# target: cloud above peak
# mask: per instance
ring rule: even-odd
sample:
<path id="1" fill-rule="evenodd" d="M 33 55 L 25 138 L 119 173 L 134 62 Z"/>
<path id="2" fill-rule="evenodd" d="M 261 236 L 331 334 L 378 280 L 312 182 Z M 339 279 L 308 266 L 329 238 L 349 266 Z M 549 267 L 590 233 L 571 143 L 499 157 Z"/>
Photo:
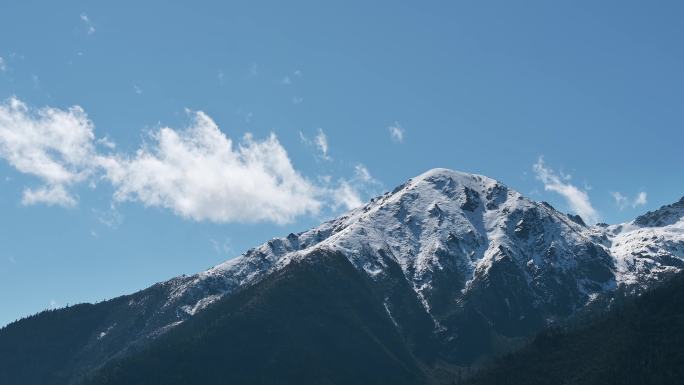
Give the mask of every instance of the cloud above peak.
<path id="1" fill-rule="evenodd" d="M 317 157 L 323 160 L 330 161 L 332 160 L 328 153 L 329 149 L 328 140 L 326 135 L 322 129 L 318 127 L 317 134 L 311 139 L 308 137 L 301 131 L 299 131 L 299 134 L 301 142 L 308 146 L 312 146 L 316 148 L 317 152 Z"/>
<path id="2" fill-rule="evenodd" d="M 352 209 L 362 206 L 364 203 L 364 197 L 376 195 L 383 189 L 382 183 L 373 177 L 366 166 L 362 164 L 357 164 L 354 168 L 354 175 L 349 179 L 339 179 L 335 187 L 331 189 L 328 195 L 332 197 L 332 207 L 335 209 L 339 208 Z"/>
<path id="3" fill-rule="evenodd" d="M 570 209 L 580 216 L 586 221 L 591 224 L 597 223 L 600 219 L 598 212 L 592 205 L 587 192 L 570 183 L 571 176 L 563 174 L 557 174 L 553 169 L 549 168 L 545 165 L 543 157 L 539 157 L 537 161 L 533 166 L 533 170 L 536 176 L 544 185 L 545 190 L 555 192 L 561 195 L 566 201 Z"/>
<path id="4" fill-rule="evenodd" d="M 647 193 L 642 191 L 637 194 L 633 199 L 630 199 L 626 196 L 619 192 L 611 192 L 611 196 L 612 196 L 616 204 L 620 210 L 624 210 L 625 208 L 630 207 L 635 208 L 647 204 Z"/>

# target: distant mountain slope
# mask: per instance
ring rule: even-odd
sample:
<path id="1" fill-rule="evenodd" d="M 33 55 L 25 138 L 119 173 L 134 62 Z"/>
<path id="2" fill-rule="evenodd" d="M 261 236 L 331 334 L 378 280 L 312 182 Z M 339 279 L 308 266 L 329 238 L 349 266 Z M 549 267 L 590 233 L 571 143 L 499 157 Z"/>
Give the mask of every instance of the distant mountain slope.
<path id="1" fill-rule="evenodd" d="M 48 311 L 9 326 L 0 332 L 0 378 L 0 384 L 24 384 L 29 385 L 36 384 L 65 383 L 70 377 L 76 365 L 75 355 L 87 342 L 87 335 L 81 332 L 85 329 L 91 329 L 100 324 L 107 315 L 106 309 L 102 306 L 83 304 L 62 310 Z"/>
<path id="2" fill-rule="evenodd" d="M 472 385 L 557 385 L 562 384 L 585 385 L 614 384 L 618 385 L 679 384 L 684 380 L 684 277 L 679 277 L 663 287 L 659 288 L 584 325 L 565 332 L 553 331 L 543 333 L 528 347 L 501 360 L 492 368 L 481 373 L 473 380 L 463 382 Z"/>
<path id="3" fill-rule="evenodd" d="M 92 306 L 93 317 L 68 332 L 74 337 L 68 342 L 46 331 L 52 319 L 60 319 L 55 328 L 75 326 L 83 315 L 72 308 L 41 314 L 0 329 L 0 378 L 13 379 L 6 384 L 41 384 L 40 379 L 50 378 L 50 385 L 72 384 L 85 374 L 93 373 L 103 365 L 142 350 L 162 336 L 189 323 L 206 313 L 217 315 L 215 308 L 245 293 L 259 294 L 251 286 L 261 287 L 283 271 L 307 261 L 325 275 L 331 267 L 317 262 L 321 255 L 343 256 L 369 287 L 375 301 L 379 301 L 386 321 L 403 342 L 395 346 L 408 350 L 418 366 L 435 365 L 446 368 L 473 366 L 517 347 L 541 329 L 589 308 L 602 309 L 609 305 L 614 292 L 634 294 L 645 290 L 684 268 L 684 199 L 624 224 L 587 226 L 579 217 L 558 212 L 548 204 L 535 202 L 490 177 L 434 168 L 357 209 L 305 232 L 271 240 L 205 272 L 174 278 L 128 296 Z M 44 357 L 46 365 L 33 365 L 27 361 L 33 352 Z M 38 335 L 22 347 L 21 335 Z M 269 298 L 269 306 L 279 307 L 275 296 Z M 21 381 L 23 374 L 33 382 Z"/>
<path id="4" fill-rule="evenodd" d="M 426 382 L 421 365 L 387 316 L 382 299 L 378 298 L 364 276 L 360 275 L 343 255 L 322 252 L 314 258 L 295 262 L 264 280 L 221 301 L 160 338 L 144 351 L 108 365 L 85 383 L 109 385 L 240 384 L 365 384 L 371 383 L 418 384 Z M 424 339 L 416 343 L 425 343 L 431 339 L 430 321 L 424 319 Z"/>
<path id="5" fill-rule="evenodd" d="M 165 282 L 133 294 L 94 304 L 82 304 L 65 308 L 45 311 L 14 323 L 0 329 L 0 384 L 41 385 L 56 385 L 73 383 L 83 374 L 95 369 L 111 359 L 125 354 L 139 346 L 143 346 L 163 333 L 167 324 L 176 320 L 175 313 L 161 311 L 169 296 L 169 283 Z"/>

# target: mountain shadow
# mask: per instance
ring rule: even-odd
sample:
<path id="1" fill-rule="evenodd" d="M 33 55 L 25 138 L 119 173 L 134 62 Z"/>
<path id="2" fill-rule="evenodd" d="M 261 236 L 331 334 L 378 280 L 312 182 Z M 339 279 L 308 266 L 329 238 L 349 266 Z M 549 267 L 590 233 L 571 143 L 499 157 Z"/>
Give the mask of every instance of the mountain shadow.
<path id="1" fill-rule="evenodd" d="M 591 385 L 608 384 L 625 385 L 672 384 L 681 383 L 684 378 L 684 276 L 680 275 L 662 286 L 646 293 L 635 299 L 627 299 L 627 303 L 616 306 L 610 312 L 587 319 L 564 329 L 553 329 L 543 332 L 526 348 L 502 358 L 490 368 L 481 372 L 472 379 L 461 383 L 471 385 Z"/>
<path id="2" fill-rule="evenodd" d="M 428 382 L 423 366 L 405 343 L 382 304 L 366 281 L 343 255 L 324 252 L 315 258 L 295 262 L 264 280 L 217 303 L 160 338 L 140 352 L 110 363 L 82 383 L 91 385 L 218 384 L 420 384 Z"/>

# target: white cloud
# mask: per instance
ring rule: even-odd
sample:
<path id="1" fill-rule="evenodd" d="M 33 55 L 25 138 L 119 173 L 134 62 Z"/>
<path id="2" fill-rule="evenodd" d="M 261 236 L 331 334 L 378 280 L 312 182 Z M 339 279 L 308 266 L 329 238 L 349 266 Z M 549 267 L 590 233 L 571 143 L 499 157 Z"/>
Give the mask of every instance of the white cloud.
<path id="1" fill-rule="evenodd" d="M 3 57 L 0 57 L 0 72 L 5 72 L 7 70 L 7 66 L 5 61 Z"/>
<path id="2" fill-rule="evenodd" d="M 354 169 L 354 175 L 350 180 L 340 179 L 336 187 L 332 189 L 330 194 L 333 199 L 332 207 L 335 209 L 342 207 L 348 209 L 352 209 L 363 205 L 366 199 L 361 198 L 379 194 L 378 193 L 383 187 L 381 182 L 374 178 L 364 164 L 357 164 Z"/>
<path id="3" fill-rule="evenodd" d="M 66 207 L 73 207 L 77 205 L 77 198 L 67 191 L 63 185 L 56 185 L 52 186 L 44 186 L 36 189 L 26 188 L 23 192 L 21 203 L 24 205 L 31 205 L 39 203 L 50 205 L 54 205 Z"/>
<path id="4" fill-rule="evenodd" d="M 318 149 L 321 153 L 322 158 L 326 160 L 330 160 L 330 157 L 328 155 L 328 145 L 327 138 L 325 134 L 321 128 L 319 128 L 318 133 L 315 138 L 315 144 Z"/>
<path id="5" fill-rule="evenodd" d="M 215 252 L 218 254 L 222 255 L 229 254 L 233 253 L 232 241 L 231 238 L 226 238 L 222 241 L 219 241 L 215 239 L 211 238 L 210 241 Z"/>
<path id="6" fill-rule="evenodd" d="M 312 140 L 307 137 L 302 131 L 299 131 L 300 140 L 307 146 L 314 146 L 318 152 L 318 156 L 322 159 L 328 161 L 333 160 L 328 154 L 329 147 L 328 144 L 327 137 L 324 132 L 321 128 L 319 128 L 316 135 Z"/>
<path id="7" fill-rule="evenodd" d="M 374 179 L 371 175 L 368 169 L 362 164 L 357 164 L 355 167 L 355 173 L 356 177 L 360 179 L 361 181 L 368 182 L 374 181 Z"/>
<path id="8" fill-rule="evenodd" d="M 393 123 L 395 124 L 389 126 L 388 129 L 389 130 L 391 139 L 395 141 L 400 143 L 403 142 L 404 136 L 404 130 L 398 122 Z"/>
<path id="9" fill-rule="evenodd" d="M 114 149 L 116 148 L 116 144 L 106 135 L 105 136 L 96 140 L 96 143 L 101 145 L 109 149 Z"/>
<path id="10" fill-rule="evenodd" d="M 620 192 L 611 192 L 611 195 L 615 201 L 616 204 L 620 210 L 622 210 L 628 207 L 636 208 L 636 207 L 645 205 L 647 202 L 647 192 L 640 192 L 631 200 Z"/>
<path id="11" fill-rule="evenodd" d="M 108 210 L 93 209 L 92 211 L 96 219 L 103 225 L 111 229 L 116 229 L 123 223 L 124 219 L 123 215 L 119 211 L 116 206 L 112 203 Z"/>
<path id="12" fill-rule="evenodd" d="M 568 205 L 575 213 L 580 215 L 584 220 L 591 224 L 597 223 L 600 219 L 598 212 L 593 207 L 588 196 L 587 192 L 582 190 L 568 182 L 567 176 L 561 176 L 557 174 L 551 169 L 546 167 L 544 163 L 543 157 L 539 157 L 538 161 L 534 164 L 533 169 L 537 177 L 544 185 L 545 190 L 555 192 L 563 196 L 566 200 Z"/>
<path id="13" fill-rule="evenodd" d="M 349 182 L 345 180 L 341 180 L 338 187 L 333 190 L 333 208 L 336 209 L 339 207 L 343 206 L 347 209 L 351 209 L 359 207 L 363 204 L 359 191 Z"/>
<path id="14" fill-rule="evenodd" d="M 86 34 L 90 35 L 94 34 L 96 31 L 95 27 L 86 13 L 81 13 L 80 18 L 86 29 Z"/>
<path id="15" fill-rule="evenodd" d="M 647 204 L 647 193 L 645 192 L 639 192 L 637 196 L 633 202 L 633 207 L 640 206 Z"/>
<path id="16" fill-rule="evenodd" d="M 619 192 L 612 192 L 611 195 L 615 201 L 616 205 L 622 210 L 628 206 L 628 198 Z"/>
<path id="17" fill-rule="evenodd" d="M 237 146 L 219 130 L 214 121 L 202 112 L 197 112 L 190 127 L 180 132 L 168 127 L 162 128 L 152 134 L 152 143 L 138 150 L 135 156 L 109 158 L 105 165 L 106 177 L 116 188 L 115 199 L 119 201 L 139 201 L 146 205 L 166 208 L 183 217 L 199 221 L 226 222 L 247 222 L 270 221 L 278 223 L 291 222 L 297 215 L 317 213 L 321 206 L 316 187 L 294 169 L 286 152 L 273 134 L 263 141 L 257 141 L 248 134 Z"/>
<path id="18" fill-rule="evenodd" d="M 360 206 L 366 197 L 382 187 L 363 164 L 356 164 L 352 178 L 334 180 L 329 175 L 312 182 L 300 174 L 293 166 L 286 151 L 274 135 L 257 141 L 249 133 L 236 143 L 225 135 L 211 118 L 202 112 L 192 113 L 192 123 L 185 129 L 163 127 L 152 131 L 147 141 L 133 155 L 116 151 L 116 144 L 107 137 L 97 138 L 94 133 L 94 125 L 78 105 L 64 110 L 50 107 L 31 109 L 14 97 L 0 104 L 0 156 L 19 172 L 36 177 L 41 183 L 24 190 L 21 203 L 28 205 L 39 203 L 72 207 L 79 203 L 74 189 L 83 184 L 95 187 L 95 181 L 109 182 L 114 188 L 113 202 L 139 202 L 146 206 L 165 208 L 180 216 L 198 221 L 227 222 L 249 222 L 268 221 L 278 223 L 290 222 L 297 216 L 317 213 L 324 207 L 349 209 Z M 324 131 L 320 128 L 314 138 L 308 139 L 301 133 L 302 140 L 316 149 L 320 157 L 329 160 L 329 145 Z M 94 215 L 103 225 L 115 228 L 124 220 L 113 204 L 109 211 L 93 210 Z"/>
<path id="19" fill-rule="evenodd" d="M 21 202 L 28 205 L 40 202 L 68 207 L 76 205 L 77 199 L 67 188 L 86 179 L 93 171 L 95 155 L 93 125 L 81 107 L 75 106 L 65 110 L 47 107 L 35 110 L 31 110 L 22 102 L 15 98 L 11 98 L 0 105 L 0 156 L 20 172 L 35 176 L 43 182 L 43 186 L 33 189 L 25 189 Z"/>

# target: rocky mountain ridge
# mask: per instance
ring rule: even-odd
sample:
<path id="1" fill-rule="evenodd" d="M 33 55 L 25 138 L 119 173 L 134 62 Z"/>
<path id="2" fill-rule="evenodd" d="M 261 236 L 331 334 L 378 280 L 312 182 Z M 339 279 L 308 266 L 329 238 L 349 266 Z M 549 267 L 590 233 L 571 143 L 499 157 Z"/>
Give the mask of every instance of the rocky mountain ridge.
<path id="1" fill-rule="evenodd" d="M 178 277 L 133 294 L 95 305 L 101 316 L 91 329 L 83 330 L 85 341 L 70 361 L 75 373 L 93 371 L 112 360 L 129 355 L 184 324 L 216 303 L 225 301 L 253 286 L 266 282 L 294 265 L 307 263 L 325 272 L 330 255 L 347 260 L 369 288 L 391 325 L 424 365 L 470 366 L 516 347 L 532 334 L 595 304 L 607 304 L 614 292 L 637 293 L 684 269 L 684 199 L 624 224 L 587 226 L 578 216 L 561 213 L 546 203 L 533 201 L 494 179 L 445 169 L 434 169 L 412 179 L 363 206 L 305 232 L 273 239 L 237 257 L 198 274 Z M 4 329 L 21 328 L 20 322 Z"/>

